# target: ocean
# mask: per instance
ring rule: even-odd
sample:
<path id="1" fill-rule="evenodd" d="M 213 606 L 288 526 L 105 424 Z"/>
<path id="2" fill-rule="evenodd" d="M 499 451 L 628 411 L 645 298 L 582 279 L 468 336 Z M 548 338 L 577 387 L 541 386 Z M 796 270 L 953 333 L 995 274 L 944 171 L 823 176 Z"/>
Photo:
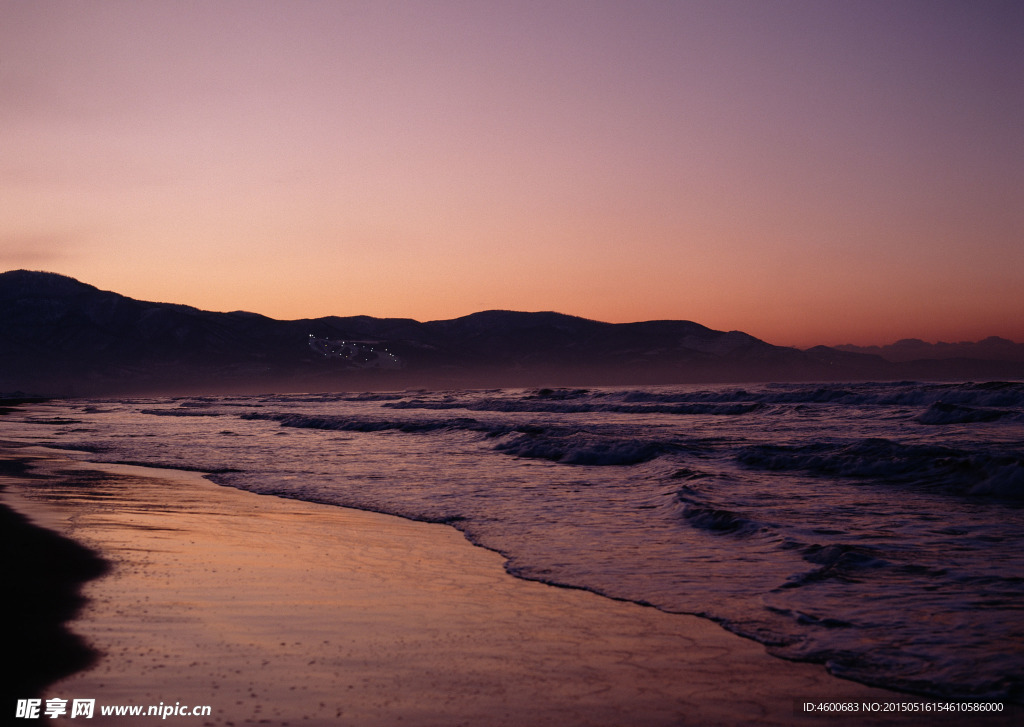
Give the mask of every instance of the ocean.
<path id="1" fill-rule="evenodd" d="M 1024 383 L 881 383 L 421 391 L 52 401 L 0 418 L 0 437 L 70 450 L 83 459 L 204 471 L 217 483 L 265 494 L 370 510 L 452 525 L 474 543 L 502 553 L 513 576 L 581 589 L 674 612 L 704 616 L 788 659 L 824 663 L 833 674 L 869 684 L 943 698 L 1024 701 Z"/>

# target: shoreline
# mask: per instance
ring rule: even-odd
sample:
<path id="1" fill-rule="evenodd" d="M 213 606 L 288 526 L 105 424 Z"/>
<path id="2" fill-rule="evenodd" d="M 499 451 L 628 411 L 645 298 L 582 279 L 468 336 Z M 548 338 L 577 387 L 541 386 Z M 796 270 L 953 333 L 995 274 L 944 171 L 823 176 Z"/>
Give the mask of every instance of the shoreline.
<path id="1" fill-rule="evenodd" d="M 37 697 L 48 684 L 91 666 L 100 657 L 99 653 L 67 627 L 86 603 L 80 592 L 85 583 L 103 576 L 109 569 L 109 563 L 93 550 L 34 523 L 24 515 L 4 503 L 5 485 L 33 477 L 25 459 L 0 446 L 0 549 L 5 554 L 0 563 L 0 580 L 11 595 L 4 599 L 9 622 L 17 624 L 17 628 L 6 630 L 4 641 L 6 655 L 19 655 L 21 668 L 9 672 L 0 687 L 0 701 L 7 716 L 14 713 L 17 698 Z"/>
<path id="2" fill-rule="evenodd" d="M 709 621 L 607 599 L 590 592 L 517 579 L 505 572 L 501 555 L 472 545 L 454 528 L 369 512 L 251 493 L 214 484 L 195 472 L 64 460 L 58 451 L 28 446 L 4 447 L 6 460 L 31 460 L 38 475 L 9 482 L 1 500 L 36 523 L 95 550 L 113 565 L 109 573 L 82 588 L 89 601 L 70 627 L 103 655 L 95 664 L 45 688 L 42 697 L 95 698 L 98 704 L 208 704 L 213 712 L 204 724 L 267 720 L 276 724 L 560 725 L 781 724 L 833 724 L 837 715 L 795 713 L 794 702 L 921 703 L 932 701 L 833 678 L 821 666 L 783 661 Z M 962 715 L 856 715 L 858 725 L 962 724 Z M 1016 706 L 1000 715 L 971 714 L 973 724 L 1011 724 L 1022 715 Z M 123 718 L 97 716 L 94 723 L 125 723 Z"/>

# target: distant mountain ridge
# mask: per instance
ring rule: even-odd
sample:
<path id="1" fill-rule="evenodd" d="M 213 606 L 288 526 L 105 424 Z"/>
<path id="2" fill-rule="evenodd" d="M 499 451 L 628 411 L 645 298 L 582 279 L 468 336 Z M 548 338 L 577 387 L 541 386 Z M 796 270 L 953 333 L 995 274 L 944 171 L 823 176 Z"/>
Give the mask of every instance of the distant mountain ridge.
<path id="1" fill-rule="evenodd" d="M 848 344 L 834 347 L 839 350 L 850 352 L 877 355 L 894 362 L 905 362 L 923 359 L 949 359 L 960 358 L 1005 361 L 1024 362 L 1024 343 L 1017 343 L 1004 338 L 993 336 L 980 341 L 949 343 L 945 342 L 929 343 L 919 339 L 903 339 L 891 345 L 863 347 Z"/>
<path id="2" fill-rule="evenodd" d="M 1024 377 L 1024 366 L 1011 362 L 957 362 L 952 366 L 896 364 L 872 353 L 818 347 L 805 351 L 772 345 L 740 331 L 716 331 L 694 322 L 669 320 L 613 324 L 552 312 L 485 311 L 450 320 L 420 322 L 410 319 L 336 316 L 286 321 L 241 311 L 225 313 L 205 311 L 185 305 L 140 301 L 57 274 L 19 270 L 0 274 L 0 392 L 51 395 L 88 395 L 130 393 L 229 393 L 235 391 L 313 391 L 367 388 L 521 386 L 741 382 L 746 381 L 990 377 Z M 382 351 L 401 365 L 385 371 L 372 368 Z"/>

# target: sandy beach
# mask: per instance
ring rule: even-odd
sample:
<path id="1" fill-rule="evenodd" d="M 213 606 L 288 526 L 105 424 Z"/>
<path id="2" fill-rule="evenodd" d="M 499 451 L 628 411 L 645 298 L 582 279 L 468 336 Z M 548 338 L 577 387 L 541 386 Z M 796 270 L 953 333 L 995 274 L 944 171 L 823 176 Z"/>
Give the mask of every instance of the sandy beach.
<path id="1" fill-rule="evenodd" d="M 169 724 L 378 725 L 561 725 L 1012 724 L 1022 718 L 1009 704 L 1002 715 L 883 714 L 825 715 L 798 713 L 794 705 L 805 703 L 918 703 L 919 699 L 830 677 L 822 666 L 787 662 L 768 656 L 761 645 L 729 634 L 710 621 L 513 578 L 503 571 L 501 555 L 471 545 L 455 529 L 378 514 L 259 495 L 214 485 L 197 473 L 127 466 L 81 463 L 37 447 L 11 446 L 5 460 L 28 465 L 5 467 L 3 503 L 36 525 L 66 537 L 101 555 L 110 567 L 105 575 L 94 568 L 81 590 L 87 601 L 68 628 L 99 655 L 90 666 L 38 690 L 41 699 L 96 699 L 96 712 L 88 724 L 133 724 L 131 717 L 100 715 L 100 705 L 210 706 L 210 716 L 169 716 Z"/>

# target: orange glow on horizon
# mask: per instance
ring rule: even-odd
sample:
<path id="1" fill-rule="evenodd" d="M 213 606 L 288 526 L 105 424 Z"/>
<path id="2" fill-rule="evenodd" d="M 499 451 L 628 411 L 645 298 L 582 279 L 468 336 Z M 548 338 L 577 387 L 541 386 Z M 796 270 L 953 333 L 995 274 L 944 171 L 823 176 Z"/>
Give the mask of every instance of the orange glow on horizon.
<path id="1" fill-rule="evenodd" d="M 258 3 L 227 1 L 184 9 L 153 3 L 3 3 L 4 148 L 0 152 L 0 269 L 49 269 L 139 299 L 182 303 L 210 310 L 249 310 L 278 318 L 360 315 L 440 320 L 487 309 L 550 310 L 612 322 L 686 318 L 716 329 L 741 330 L 778 345 L 885 344 L 905 337 L 954 341 L 1000 336 L 1024 342 L 1024 97 L 1019 86 L 1024 13 L 993 8 L 802 4 L 797 14 L 759 3 L 535 5 Z"/>

